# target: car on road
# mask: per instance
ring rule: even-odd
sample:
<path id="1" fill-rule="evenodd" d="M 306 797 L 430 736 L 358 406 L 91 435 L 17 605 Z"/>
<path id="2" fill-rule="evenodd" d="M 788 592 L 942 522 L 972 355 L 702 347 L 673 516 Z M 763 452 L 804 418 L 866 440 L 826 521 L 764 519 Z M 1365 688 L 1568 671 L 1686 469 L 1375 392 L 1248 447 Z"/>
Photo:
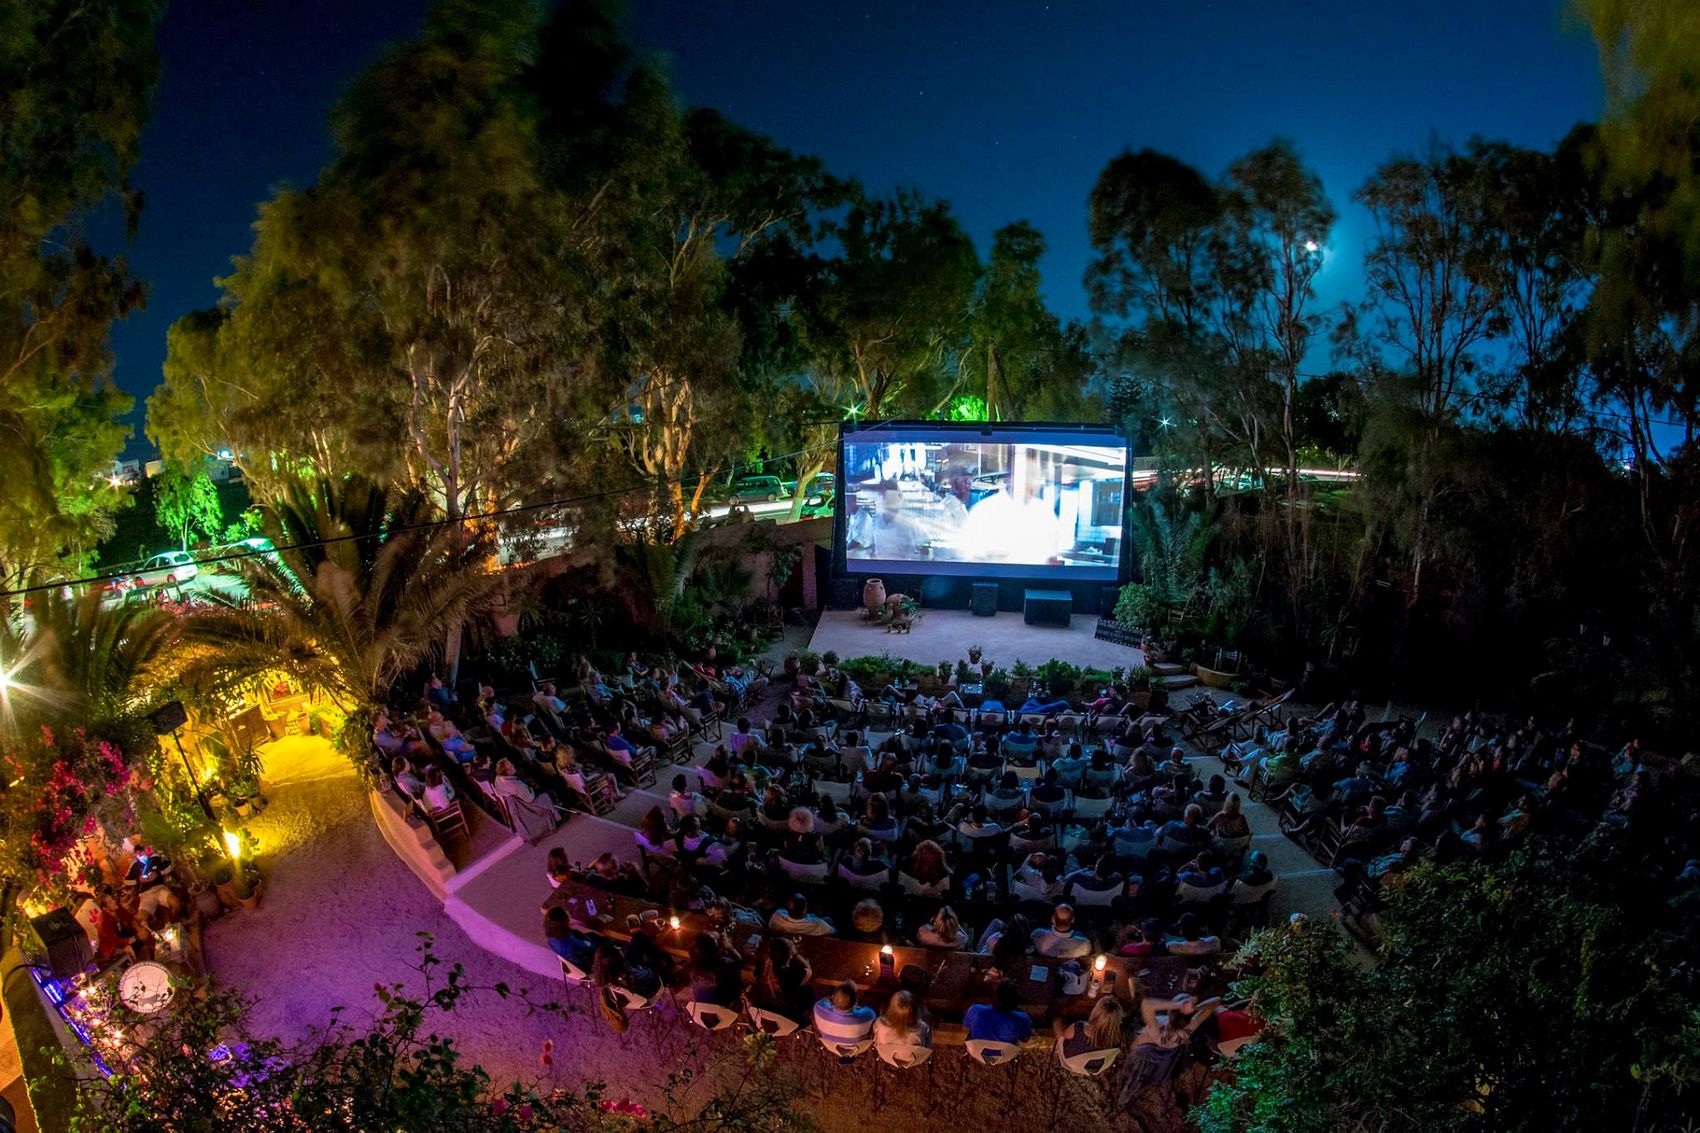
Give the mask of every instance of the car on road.
<path id="1" fill-rule="evenodd" d="M 208 570 L 217 573 L 241 575 L 243 562 L 253 559 L 263 558 L 275 566 L 280 563 L 271 540 L 260 536 L 254 536 L 213 548 L 211 557 L 215 560 L 207 564 Z"/>
<path id="2" fill-rule="evenodd" d="M 805 519 L 833 515 L 835 494 L 830 486 L 823 491 L 817 490 L 807 497 L 800 512 L 800 518 Z"/>
<path id="3" fill-rule="evenodd" d="M 743 476 L 733 483 L 730 497 L 732 501 L 746 503 L 757 501 L 773 502 L 789 495 L 789 488 L 779 477 L 770 475 Z"/>
<path id="4" fill-rule="evenodd" d="M 134 572 L 132 586 L 138 589 L 150 589 L 162 586 L 169 587 L 178 586 L 197 577 L 199 571 L 192 555 L 185 551 L 166 551 L 155 555 L 146 561 Z"/>

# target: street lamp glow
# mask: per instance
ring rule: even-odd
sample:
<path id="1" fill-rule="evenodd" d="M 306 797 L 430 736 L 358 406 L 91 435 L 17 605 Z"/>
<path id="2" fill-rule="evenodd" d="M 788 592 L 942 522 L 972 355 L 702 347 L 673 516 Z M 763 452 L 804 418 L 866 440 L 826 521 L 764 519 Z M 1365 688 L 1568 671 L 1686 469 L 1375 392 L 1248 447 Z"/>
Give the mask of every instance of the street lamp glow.
<path id="1" fill-rule="evenodd" d="M 1304 244 L 1304 248 L 1307 253 L 1315 253 L 1320 250 L 1320 245 L 1315 240 L 1307 240 Z"/>
<path id="2" fill-rule="evenodd" d="M 239 859 L 242 847 L 240 837 L 236 833 L 229 831 L 224 831 L 222 837 L 230 859 L 234 862 Z"/>
<path id="3" fill-rule="evenodd" d="M 1159 419 L 1159 424 L 1161 428 L 1172 428 L 1174 424 L 1173 420 L 1166 416 Z"/>

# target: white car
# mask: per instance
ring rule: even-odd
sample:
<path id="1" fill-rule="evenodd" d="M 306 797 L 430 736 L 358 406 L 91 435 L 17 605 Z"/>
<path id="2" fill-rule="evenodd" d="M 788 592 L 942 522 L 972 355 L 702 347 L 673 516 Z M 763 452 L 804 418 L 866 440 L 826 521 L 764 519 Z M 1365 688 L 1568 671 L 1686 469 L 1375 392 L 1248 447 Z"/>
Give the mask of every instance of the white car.
<path id="1" fill-rule="evenodd" d="M 191 554 L 184 551 L 168 551 L 157 554 L 145 562 L 136 573 L 132 585 L 138 588 L 153 588 L 161 586 L 176 586 L 198 577 L 198 568 Z"/>

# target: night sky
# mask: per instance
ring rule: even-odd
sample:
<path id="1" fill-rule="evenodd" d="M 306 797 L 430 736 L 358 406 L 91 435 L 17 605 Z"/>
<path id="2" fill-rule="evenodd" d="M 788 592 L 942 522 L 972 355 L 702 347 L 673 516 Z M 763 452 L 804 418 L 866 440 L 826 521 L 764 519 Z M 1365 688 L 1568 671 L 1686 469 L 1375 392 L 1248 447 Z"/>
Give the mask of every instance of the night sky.
<path id="1" fill-rule="evenodd" d="M 1381 159 L 1438 137 L 1459 142 L 1475 133 L 1544 148 L 1599 111 L 1602 96 L 1593 47 L 1585 32 L 1567 23 L 1562 0 L 1445 0 L 1393 5 L 1351 0 L 1232 0 L 1216 3 L 1132 0 L 903 0 L 857 4 L 777 0 L 634 0 L 630 36 L 639 47 L 666 54 L 681 93 L 881 191 L 901 184 L 948 198 L 984 253 L 994 229 L 1017 218 L 1031 219 L 1047 236 L 1046 293 L 1064 316 L 1085 316 L 1086 198 L 1098 170 L 1123 147 L 1165 149 L 1214 177 L 1234 158 L 1279 136 L 1294 140 L 1342 212 L 1321 282 L 1325 302 L 1356 296 L 1364 218 L 1347 199 Z M 141 399 L 158 383 L 168 324 L 185 311 L 217 302 L 214 281 L 249 244 L 255 205 L 279 182 L 308 183 L 330 155 L 326 116 L 340 89 L 386 44 L 412 33 L 425 7 L 423 0 L 291 0 L 287 4 L 177 0 L 159 35 L 164 71 L 135 177 L 148 201 L 131 265 L 151 286 L 148 309 L 115 331 L 118 383 Z M 144 449 L 138 405 L 132 455 Z"/>

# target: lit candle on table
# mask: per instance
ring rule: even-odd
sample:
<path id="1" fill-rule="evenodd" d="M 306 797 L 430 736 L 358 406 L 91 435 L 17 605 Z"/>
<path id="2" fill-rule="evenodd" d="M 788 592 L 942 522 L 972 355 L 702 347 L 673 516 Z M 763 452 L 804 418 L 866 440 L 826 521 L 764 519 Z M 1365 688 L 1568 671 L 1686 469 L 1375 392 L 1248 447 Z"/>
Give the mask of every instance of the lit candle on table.
<path id="1" fill-rule="evenodd" d="M 1088 997 L 1095 998 L 1101 993 L 1105 970 L 1107 965 L 1107 956 L 1101 953 L 1093 961 L 1093 972 Z"/>
<path id="2" fill-rule="evenodd" d="M 890 979 L 894 970 L 894 949 L 889 943 L 881 947 L 879 955 L 880 970 L 882 979 Z"/>
<path id="3" fill-rule="evenodd" d="M 675 914 L 669 917 L 669 926 L 674 931 L 678 931 L 682 924 L 680 916 Z"/>

